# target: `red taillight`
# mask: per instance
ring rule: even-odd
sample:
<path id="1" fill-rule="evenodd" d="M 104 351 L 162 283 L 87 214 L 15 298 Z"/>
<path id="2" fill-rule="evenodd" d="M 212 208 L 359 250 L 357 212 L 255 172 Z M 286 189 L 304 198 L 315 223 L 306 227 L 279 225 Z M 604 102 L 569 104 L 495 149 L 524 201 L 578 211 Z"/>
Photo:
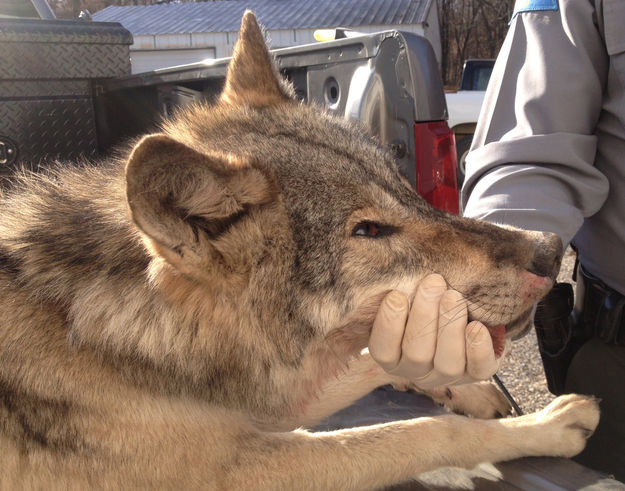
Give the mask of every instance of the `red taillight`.
<path id="1" fill-rule="evenodd" d="M 435 207 L 454 214 L 459 214 L 459 197 L 457 175 L 457 159 L 455 147 L 455 137 L 445 121 L 415 123 L 415 136 L 417 180 L 417 192 L 428 202 Z"/>

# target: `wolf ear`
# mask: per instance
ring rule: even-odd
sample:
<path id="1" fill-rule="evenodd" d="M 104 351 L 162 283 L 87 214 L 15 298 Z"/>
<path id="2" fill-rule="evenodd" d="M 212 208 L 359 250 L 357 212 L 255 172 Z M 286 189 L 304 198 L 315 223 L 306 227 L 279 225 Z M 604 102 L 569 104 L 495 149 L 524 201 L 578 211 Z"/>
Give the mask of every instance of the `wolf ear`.
<path id="1" fill-rule="evenodd" d="M 255 15 L 250 11 L 246 11 L 243 16 L 238 40 L 235 46 L 233 57 L 229 65 L 224 89 L 221 95 L 221 101 L 227 104 L 238 105 L 249 105 L 255 107 L 265 107 L 293 100 L 293 92 L 291 87 L 278 73 L 274 65 Z"/>
<path id="2" fill-rule="evenodd" d="M 275 192 L 271 183 L 263 173 L 246 162 L 227 156 L 211 156 L 196 151 L 165 135 L 157 134 L 144 137 L 133 150 L 126 165 L 126 193 L 132 220 L 145 235 L 152 250 L 183 271 L 192 272 L 224 261 L 224 256 L 213 244 L 254 207 L 273 201 Z"/>

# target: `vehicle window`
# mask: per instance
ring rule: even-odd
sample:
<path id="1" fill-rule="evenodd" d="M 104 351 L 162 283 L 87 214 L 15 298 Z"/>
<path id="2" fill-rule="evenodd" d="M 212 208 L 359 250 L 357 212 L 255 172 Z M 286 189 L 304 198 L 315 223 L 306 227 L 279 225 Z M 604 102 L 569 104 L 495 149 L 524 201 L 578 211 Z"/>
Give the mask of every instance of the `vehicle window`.
<path id="1" fill-rule="evenodd" d="M 492 67 L 476 67 L 473 73 L 473 86 L 477 91 L 486 90 L 492 71 Z"/>

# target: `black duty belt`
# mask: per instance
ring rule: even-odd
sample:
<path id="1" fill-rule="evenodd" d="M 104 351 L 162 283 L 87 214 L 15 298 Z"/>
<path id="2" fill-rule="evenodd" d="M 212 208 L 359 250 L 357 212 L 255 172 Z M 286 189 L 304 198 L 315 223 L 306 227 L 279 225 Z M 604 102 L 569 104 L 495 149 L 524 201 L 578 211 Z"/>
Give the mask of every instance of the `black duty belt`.
<path id="1" fill-rule="evenodd" d="M 583 311 L 581 315 L 581 322 L 587 335 L 599 338 L 608 344 L 625 345 L 625 296 L 606 285 L 599 279 L 588 273 L 580 264 L 577 281 L 582 281 L 584 286 Z"/>

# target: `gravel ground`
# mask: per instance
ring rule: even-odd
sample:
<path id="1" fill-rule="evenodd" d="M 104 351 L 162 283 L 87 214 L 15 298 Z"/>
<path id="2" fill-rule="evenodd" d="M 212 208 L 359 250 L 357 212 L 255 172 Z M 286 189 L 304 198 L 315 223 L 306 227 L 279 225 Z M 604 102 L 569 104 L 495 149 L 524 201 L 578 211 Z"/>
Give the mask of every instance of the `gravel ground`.
<path id="1" fill-rule="evenodd" d="M 538 349 L 535 332 L 533 329 L 527 336 L 513 343 L 512 348 L 498 374 L 501 380 L 516 402 L 524 412 L 531 412 L 541 409 L 549 403 L 554 397 L 547 389 L 542 363 Z M 575 259 L 575 253 L 569 248 L 565 254 L 559 276 L 557 281 L 573 283 L 572 275 Z"/>

